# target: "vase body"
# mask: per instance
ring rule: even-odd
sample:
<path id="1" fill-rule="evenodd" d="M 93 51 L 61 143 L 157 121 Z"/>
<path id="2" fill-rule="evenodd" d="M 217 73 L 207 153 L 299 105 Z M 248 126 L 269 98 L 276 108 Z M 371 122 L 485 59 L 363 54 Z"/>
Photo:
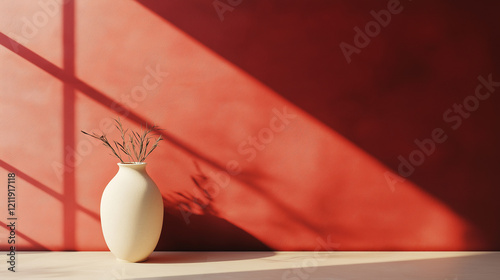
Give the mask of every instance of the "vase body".
<path id="1" fill-rule="evenodd" d="M 131 262 L 138 262 L 146 260 L 154 250 L 158 242 L 160 236 L 163 223 L 163 202 L 161 194 L 156 185 L 146 171 L 146 163 L 118 163 L 119 168 L 118 172 L 105 188 L 102 195 L 100 209 L 101 225 L 105 241 L 110 251 L 120 260 Z"/>

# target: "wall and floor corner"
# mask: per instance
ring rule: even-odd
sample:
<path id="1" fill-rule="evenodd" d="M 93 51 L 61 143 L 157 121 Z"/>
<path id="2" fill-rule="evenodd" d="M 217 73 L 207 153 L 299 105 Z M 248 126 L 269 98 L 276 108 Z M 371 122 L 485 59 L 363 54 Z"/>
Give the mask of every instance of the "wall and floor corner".
<path id="1" fill-rule="evenodd" d="M 499 123 L 500 39 L 497 1 L 439 1 L 290 1 L 281 4 L 264 1 L 67 1 L 43 0 L 39 1 L 1 1 L 0 6 L 0 177 L 5 189 L 9 171 L 16 174 L 17 249 L 22 250 L 106 250 L 99 223 L 99 200 L 104 187 L 117 171 L 116 161 L 100 144 L 81 134 L 80 130 L 114 133 L 112 119 L 119 116 L 126 124 L 138 129 L 143 124 L 158 124 L 165 139 L 148 160 L 148 170 L 160 188 L 165 202 L 165 224 L 157 250 L 499 250 L 500 228 L 496 218 L 498 211 Z M 7 190 L 0 192 L 0 250 L 7 250 Z"/>

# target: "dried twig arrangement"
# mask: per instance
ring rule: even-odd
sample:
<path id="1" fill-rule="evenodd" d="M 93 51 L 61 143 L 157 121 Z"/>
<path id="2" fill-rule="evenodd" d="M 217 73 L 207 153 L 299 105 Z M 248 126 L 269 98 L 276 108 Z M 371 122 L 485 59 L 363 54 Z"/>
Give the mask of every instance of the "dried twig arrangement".
<path id="1" fill-rule="evenodd" d="M 122 153 L 128 157 L 128 162 L 133 163 L 140 162 L 144 162 L 147 157 L 158 146 L 159 142 L 164 139 L 160 135 L 155 141 L 153 137 L 149 136 L 153 131 L 159 130 L 156 125 L 149 128 L 148 127 L 140 133 L 127 129 L 124 130 L 120 119 L 114 119 L 116 128 L 121 132 L 121 142 L 113 140 L 112 142 L 114 145 L 110 143 L 105 134 L 99 135 L 95 133 L 90 134 L 82 130 L 81 132 L 89 136 L 99 140 L 107 147 L 111 149 L 114 155 L 123 163 L 125 163 L 122 157 Z M 154 142 L 150 148 L 151 139 L 153 138 Z"/>

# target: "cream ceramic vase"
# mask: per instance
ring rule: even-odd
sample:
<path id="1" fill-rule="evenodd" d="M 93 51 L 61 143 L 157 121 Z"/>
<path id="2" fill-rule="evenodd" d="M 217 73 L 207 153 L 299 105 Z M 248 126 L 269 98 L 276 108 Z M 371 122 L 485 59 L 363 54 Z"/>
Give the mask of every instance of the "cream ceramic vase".
<path id="1" fill-rule="evenodd" d="M 146 260 L 150 254 L 154 251 L 159 239 L 163 223 L 163 202 L 161 194 L 156 185 L 146 171 L 146 163 L 118 163 L 119 168 L 118 172 L 106 187 L 102 195 L 100 209 L 101 225 L 106 244 L 111 252 L 120 260 L 130 262 L 140 262 Z"/>

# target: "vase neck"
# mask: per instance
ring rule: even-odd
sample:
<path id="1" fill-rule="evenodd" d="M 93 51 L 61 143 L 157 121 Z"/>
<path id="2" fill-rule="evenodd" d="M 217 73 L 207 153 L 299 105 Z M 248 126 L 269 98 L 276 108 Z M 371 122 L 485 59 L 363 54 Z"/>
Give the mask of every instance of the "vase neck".
<path id="1" fill-rule="evenodd" d="M 143 162 L 134 162 L 130 163 L 118 163 L 119 169 L 130 169 L 140 171 L 145 171 L 147 163 Z"/>

